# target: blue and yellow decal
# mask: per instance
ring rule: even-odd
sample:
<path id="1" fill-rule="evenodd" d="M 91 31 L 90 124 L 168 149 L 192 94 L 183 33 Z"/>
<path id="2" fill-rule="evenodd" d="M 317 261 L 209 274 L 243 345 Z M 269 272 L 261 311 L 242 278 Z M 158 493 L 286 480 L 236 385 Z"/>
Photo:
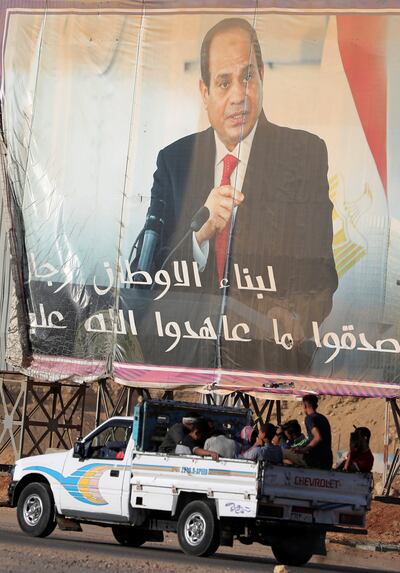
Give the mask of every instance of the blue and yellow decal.
<path id="1" fill-rule="evenodd" d="M 86 504 L 99 506 L 108 504 L 101 494 L 99 488 L 99 483 L 101 478 L 106 471 L 110 470 L 115 466 L 100 464 L 89 464 L 77 470 L 70 475 L 66 477 L 55 470 L 42 466 L 32 466 L 25 468 L 25 471 L 29 470 L 39 471 L 52 477 L 58 481 L 73 498 Z"/>

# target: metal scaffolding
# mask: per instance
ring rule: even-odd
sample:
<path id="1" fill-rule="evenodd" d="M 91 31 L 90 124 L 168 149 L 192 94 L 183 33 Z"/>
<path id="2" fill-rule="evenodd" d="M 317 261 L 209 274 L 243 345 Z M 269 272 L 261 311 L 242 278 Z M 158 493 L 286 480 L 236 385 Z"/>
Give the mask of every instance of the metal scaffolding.
<path id="1" fill-rule="evenodd" d="M 85 405 L 86 386 L 84 384 L 39 382 L 27 377 L 6 372 L 0 379 L 0 459 L 6 458 L 15 460 L 21 457 L 44 453 L 48 448 L 56 448 L 67 449 L 71 448 L 76 438 L 82 433 Z"/>

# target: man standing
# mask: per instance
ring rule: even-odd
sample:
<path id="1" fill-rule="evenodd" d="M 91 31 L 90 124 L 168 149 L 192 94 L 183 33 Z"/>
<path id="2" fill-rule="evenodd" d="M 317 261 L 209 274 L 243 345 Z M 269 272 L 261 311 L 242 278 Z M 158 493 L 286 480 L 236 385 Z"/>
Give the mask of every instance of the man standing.
<path id="1" fill-rule="evenodd" d="M 331 311 L 333 293 L 337 287 L 337 277 L 332 252 L 332 206 L 328 195 L 326 146 L 322 140 L 308 132 L 277 126 L 268 121 L 262 109 L 264 68 L 260 46 L 255 30 L 246 20 L 231 17 L 216 24 L 205 36 L 201 49 L 201 67 L 200 92 L 210 123 L 210 128 L 174 142 L 159 153 L 152 191 L 152 199 L 164 201 L 166 206 L 162 238 L 154 266 L 159 269 L 166 255 L 179 241 L 189 227 L 194 213 L 204 204 L 209 210 L 209 218 L 176 255 L 176 259 L 196 261 L 199 265 L 204 293 L 217 295 L 206 304 L 215 306 L 215 314 L 219 312 L 221 295 L 225 295 L 224 312 L 234 324 L 245 321 L 250 325 L 250 342 L 220 341 L 221 365 L 230 368 L 278 371 L 307 371 L 313 354 L 305 350 L 303 341 L 312 334 L 312 321 L 322 321 Z M 286 348 L 277 344 L 278 334 L 273 328 L 273 318 L 280 333 L 290 332 L 293 343 Z M 272 268 L 276 289 L 267 290 L 270 284 L 267 267 Z"/>
<path id="2" fill-rule="evenodd" d="M 333 464 L 331 428 L 328 419 L 317 411 L 318 405 L 318 397 L 312 393 L 302 398 L 305 416 L 305 424 L 309 440 L 308 444 L 304 447 L 297 450 L 297 453 L 304 453 L 304 459 L 307 466 L 323 469 L 331 469 Z"/>

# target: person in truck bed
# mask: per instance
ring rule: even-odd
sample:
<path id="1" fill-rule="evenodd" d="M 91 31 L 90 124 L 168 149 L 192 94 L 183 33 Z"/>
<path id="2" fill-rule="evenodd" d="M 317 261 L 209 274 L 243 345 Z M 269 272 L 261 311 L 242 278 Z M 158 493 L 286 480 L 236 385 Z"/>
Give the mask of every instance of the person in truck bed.
<path id="1" fill-rule="evenodd" d="M 308 441 L 306 445 L 297 449 L 284 450 L 284 457 L 285 463 L 295 465 L 328 470 L 332 468 L 333 462 L 331 429 L 328 419 L 323 415 L 317 412 L 318 404 L 318 397 L 313 394 L 308 394 L 302 398 L 305 417 L 305 424 L 308 436 Z"/>
<path id="2" fill-rule="evenodd" d="M 276 435 L 274 443 L 281 446 L 284 449 L 297 449 L 303 447 L 307 444 L 308 440 L 302 432 L 301 427 L 299 423 L 295 418 L 286 422 L 280 426 L 278 426 Z"/>
<path id="3" fill-rule="evenodd" d="M 213 435 L 206 440 L 204 446 L 205 450 L 214 451 L 218 453 L 220 457 L 225 458 L 238 458 L 240 449 L 240 444 L 233 439 L 232 438 L 229 430 L 228 430 L 217 432 L 219 431 L 215 431 Z"/>
<path id="4" fill-rule="evenodd" d="M 241 429 L 240 433 L 236 437 L 239 444 L 240 450 L 239 456 L 243 458 L 243 454 L 247 451 L 252 447 L 253 447 L 256 441 L 258 433 L 257 431 L 253 426 L 247 425 Z"/>
<path id="5" fill-rule="evenodd" d="M 337 469 L 349 472 L 359 472 L 368 473 L 372 471 L 374 461 L 374 457 L 369 446 L 371 435 L 369 428 L 365 427 L 356 427 L 354 432 L 351 433 L 350 438 L 350 449 L 345 460 L 340 465 Z"/>
<path id="6" fill-rule="evenodd" d="M 261 427 L 254 446 L 248 450 L 243 454 L 243 458 L 254 461 L 264 461 L 273 464 L 279 464 L 283 463 L 283 456 L 281 447 L 272 443 L 276 433 L 276 427 L 271 423 L 266 423 Z"/>
<path id="7" fill-rule="evenodd" d="M 209 424 L 204 418 L 198 418 L 193 422 L 191 431 L 187 434 L 175 448 L 175 453 L 178 454 L 188 455 L 192 454 L 204 457 L 209 456 L 215 461 L 219 461 L 219 455 L 217 452 L 209 450 L 203 448 L 204 443 L 209 434 Z"/>
<path id="8" fill-rule="evenodd" d="M 187 416 L 182 418 L 182 422 L 179 422 L 170 427 L 161 444 L 158 451 L 162 453 L 174 453 L 176 447 L 192 429 L 194 421 L 196 420 L 196 416 Z"/>

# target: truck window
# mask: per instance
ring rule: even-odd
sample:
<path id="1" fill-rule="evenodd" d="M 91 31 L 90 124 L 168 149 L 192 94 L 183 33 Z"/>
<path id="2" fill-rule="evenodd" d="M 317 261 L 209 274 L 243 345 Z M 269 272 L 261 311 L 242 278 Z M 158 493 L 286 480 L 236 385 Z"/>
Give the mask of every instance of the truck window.
<path id="1" fill-rule="evenodd" d="M 86 458 L 105 459 L 124 459 L 125 452 L 132 430 L 131 423 L 128 427 L 127 423 L 121 424 L 117 424 L 115 423 L 102 429 L 85 444 Z"/>

